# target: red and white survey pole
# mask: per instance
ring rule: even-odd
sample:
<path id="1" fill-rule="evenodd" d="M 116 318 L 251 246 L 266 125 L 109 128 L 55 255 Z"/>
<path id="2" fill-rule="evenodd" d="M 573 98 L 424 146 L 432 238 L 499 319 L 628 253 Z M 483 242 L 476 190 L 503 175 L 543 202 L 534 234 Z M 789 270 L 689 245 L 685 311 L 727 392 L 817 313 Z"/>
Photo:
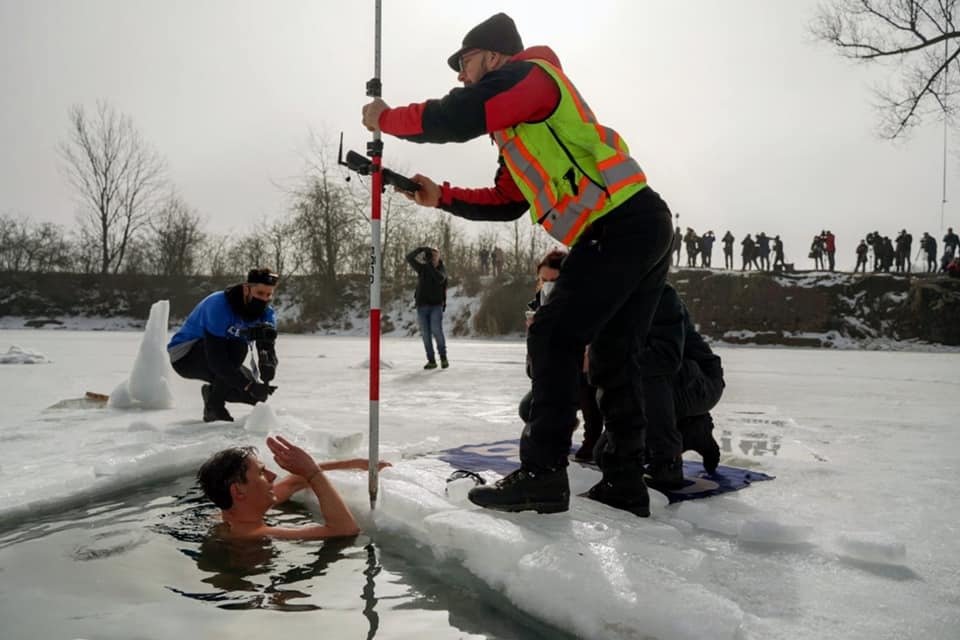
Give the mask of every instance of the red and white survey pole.
<path id="1" fill-rule="evenodd" d="M 381 201 L 383 190 L 382 153 L 383 147 L 380 131 L 375 129 L 372 140 L 367 145 L 367 155 L 372 159 L 371 212 L 370 300 L 369 390 L 369 442 L 368 487 L 371 510 L 375 508 L 378 494 L 379 438 L 380 337 L 382 255 L 381 236 Z M 381 0 L 375 0 L 375 36 L 374 77 L 367 83 L 366 95 L 373 98 L 381 98 Z"/>

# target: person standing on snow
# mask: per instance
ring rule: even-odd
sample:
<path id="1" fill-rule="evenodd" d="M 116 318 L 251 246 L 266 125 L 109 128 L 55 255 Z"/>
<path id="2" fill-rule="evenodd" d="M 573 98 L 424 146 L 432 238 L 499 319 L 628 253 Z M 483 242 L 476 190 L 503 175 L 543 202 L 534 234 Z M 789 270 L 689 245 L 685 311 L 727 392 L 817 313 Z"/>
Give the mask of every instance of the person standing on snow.
<path id="1" fill-rule="evenodd" d="M 781 239 L 779 235 L 775 235 L 773 239 L 773 249 L 774 255 L 773 268 L 776 272 L 778 264 L 781 270 L 785 269 L 784 247 Z"/>
<path id="2" fill-rule="evenodd" d="M 700 238 L 701 267 L 710 268 L 712 265 L 712 253 L 714 244 L 716 239 L 713 230 L 709 230 Z"/>
<path id="3" fill-rule="evenodd" d="M 856 254 L 857 258 L 854 273 L 858 272 L 862 266 L 864 275 L 866 272 L 867 264 L 868 248 L 866 241 L 862 239 L 859 244 L 856 250 Z"/>
<path id="4" fill-rule="evenodd" d="M 412 196 L 419 205 L 440 208 L 466 219 L 512 221 L 529 209 L 532 220 L 571 250 L 547 304 L 539 309 L 528 332 L 527 345 L 532 364 L 533 401 L 530 421 L 523 430 L 520 449 L 521 467 L 493 485 L 473 487 L 468 498 L 479 506 L 507 511 L 559 512 L 569 509 L 569 486 L 566 468 L 576 410 L 579 370 L 585 346 L 590 343 L 590 379 L 599 387 L 600 406 L 610 438 L 598 461 L 604 476 L 589 492 L 591 498 L 645 517 L 649 515 L 649 497 L 642 477 L 646 423 L 641 378 L 632 354 L 643 344 L 669 268 L 673 233 L 670 208 L 647 184 L 646 177 L 618 133 L 600 124 L 551 49 L 542 45 L 525 50 L 512 18 L 500 12 L 469 31 L 448 63 L 465 86 L 451 90 L 444 98 L 392 109 L 380 98 L 362 107 L 365 127 L 416 142 L 463 142 L 482 135 L 491 135 L 499 148 L 499 166 L 493 188 L 469 189 L 439 183 L 419 174 L 412 178 L 422 187 Z"/>
<path id="5" fill-rule="evenodd" d="M 442 322 L 446 301 L 447 274 L 439 250 L 424 246 L 415 249 L 406 256 L 406 260 L 417 273 L 418 280 L 415 292 L 415 303 L 417 310 L 418 323 L 424 345 L 427 361 L 423 369 L 433 369 L 437 368 L 433 343 L 435 339 L 440 358 L 441 367 L 445 369 L 449 367 L 445 339 Z"/>
<path id="6" fill-rule="evenodd" d="M 935 238 L 925 231 L 921 238 L 920 243 L 921 249 L 926 253 L 926 273 L 932 273 L 937 271 L 936 263 L 937 245 Z"/>
<path id="7" fill-rule="evenodd" d="M 836 238 L 829 229 L 823 232 L 823 251 L 827 260 L 827 267 L 831 273 L 835 270 Z"/>
<path id="8" fill-rule="evenodd" d="M 204 403 L 203 422 L 234 421 L 225 406 L 225 402 L 238 402 L 252 405 L 266 401 L 277 387 L 268 384 L 275 376 L 278 363 L 275 346 L 277 336 L 275 311 L 269 306 L 280 277 L 269 269 L 251 269 L 245 282 L 208 295 L 195 307 L 179 330 L 168 343 L 167 350 L 174 371 L 182 377 L 207 382 L 200 388 Z M 252 345 L 256 346 L 260 382 L 255 373 L 243 364 Z"/>
<path id="9" fill-rule="evenodd" d="M 735 237 L 728 229 L 722 239 L 723 244 L 724 260 L 725 268 L 730 269 L 734 269 L 734 249 Z"/>

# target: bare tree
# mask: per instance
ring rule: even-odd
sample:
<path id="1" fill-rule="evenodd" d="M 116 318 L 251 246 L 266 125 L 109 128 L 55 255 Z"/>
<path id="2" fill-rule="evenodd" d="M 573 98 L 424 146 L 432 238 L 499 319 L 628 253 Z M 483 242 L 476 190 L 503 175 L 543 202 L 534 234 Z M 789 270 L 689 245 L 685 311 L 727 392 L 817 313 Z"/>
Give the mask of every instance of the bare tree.
<path id="1" fill-rule="evenodd" d="M 33 227 L 30 237 L 28 255 L 28 262 L 31 270 L 42 273 L 57 271 L 68 271 L 71 267 L 71 247 L 63 228 L 52 223 L 42 223 Z"/>
<path id="2" fill-rule="evenodd" d="M 198 271 L 207 273 L 212 276 L 218 277 L 226 275 L 229 271 L 228 260 L 229 247 L 231 240 L 229 235 L 210 235 L 205 240 L 202 250 L 203 259 Z"/>
<path id="3" fill-rule="evenodd" d="M 70 269 L 72 249 L 63 229 L 59 226 L 51 223 L 34 223 L 27 219 L 20 219 L 3 214 L 0 218 L 0 270 L 16 272 L 32 272 L 43 273 Z"/>
<path id="4" fill-rule="evenodd" d="M 150 239 L 149 244 L 152 250 L 151 260 L 154 272 L 159 275 L 175 276 L 192 275 L 198 272 L 200 264 L 200 253 L 205 241 L 205 235 L 202 230 L 202 220 L 198 212 L 192 210 L 180 196 L 175 193 L 171 193 L 161 207 L 158 213 L 150 223 Z"/>
<path id="5" fill-rule="evenodd" d="M 270 222 L 264 219 L 259 226 L 260 233 L 264 236 L 267 252 L 267 265 L 277 273 L 283 275 L 291 275 L 294 270 L 287 268 L 293 266 L 289 260 L 293 245 L 292 231 L 293 223 L 289 218 Z"/>
<path id="6" fill-rule="evenodd" d="M 152 213 L 155 199 L 164 182 L 164 165 L 157 153 L 144 142 L 128 117 L 119 113 L 105 102 L 99 101 L 94 115 L 88 116 L 83 107 L 78 105 L 71 108 L 69 138 L 60 146 L 66 172 L 78 193 L 82 208 L 81 223 L 91 237 L 97 239 L 100 273 L 118 272 L 132 239 L 146 226 Z"/>
<path id="7" fill-rule="evenodd" d="M 226 255 L 226 273 L 239 275 L 246 274 L 249 269 L 256 267 L 271 267 L 268 263 L 270 253 L 266 237 L 255 228 L 249 233 L 236 239 L 229 248 Z"/>
<path id="8" fill-rule="evenodd" d="M 91 235 L 90 231 L 86 228 L 82 226 L 74 230 L 72 246 L 73 246 L 72 262 L 76 271 L 85 274 L 96 273 L 100 268 L 100 251 L 97 242 L 97 238 Z"/>
<path id="9" fill-rule="evenodd" d="M 332 150 L 330 144 L 311 132 L 310 143 L 310 154 L 306 159 L 307 171 L 300 185 L 289 190 L 292 201 L 290 223 L 294 241 L 293 260 L 308 273 L 319 276 L 324 285 L 332 286 L 336 284 L 338 273 L 348 266 L 355 254 L 355 248 L 362 233 L 362 224 L 366 218 L 362 212 L 359 190 L 355 191 L 339 178 L 331 167 Z"/>
<path id="10" fill-rule="evenodd" d="M 877 90 L 881 119 L 881 133 L 892 140 L 920 122 L 925 115 L 939 113 L 948 118 L 951 114 L 951 103 L 960 87 L 955 78 L 959 78 L 960 32 L 956 28 L 957 0 L 833 0 L 821 6 L 811 28 L 816 37 L 831 44 L 845 57 L 871 63 L 890 62 L 897 68 L 899 76 L 888 88 Z"/>

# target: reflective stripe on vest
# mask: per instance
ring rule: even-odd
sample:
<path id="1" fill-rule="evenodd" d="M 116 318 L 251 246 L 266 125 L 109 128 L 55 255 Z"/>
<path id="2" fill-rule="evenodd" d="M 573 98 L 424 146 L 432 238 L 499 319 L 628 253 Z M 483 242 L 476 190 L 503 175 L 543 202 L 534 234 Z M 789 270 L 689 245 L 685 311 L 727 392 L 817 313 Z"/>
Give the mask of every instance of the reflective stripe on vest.
<path id="1" fill-rule="evenodd" d="M 636 161 L 630 156 L 627 146 L 616 132 L 598 123 L 589 107 L 563 73 L 545 61 L 532 60 L 556 80 L 561 94 L 560 102 L 551 117 L 542 123 L 523 124 L 493 133 L 507 168 L 530 205 L 531 217 L 555 238 L 568 246 L 574 244 L 587 225 L 598 219 L 646 186 L 646 178 Z"/>

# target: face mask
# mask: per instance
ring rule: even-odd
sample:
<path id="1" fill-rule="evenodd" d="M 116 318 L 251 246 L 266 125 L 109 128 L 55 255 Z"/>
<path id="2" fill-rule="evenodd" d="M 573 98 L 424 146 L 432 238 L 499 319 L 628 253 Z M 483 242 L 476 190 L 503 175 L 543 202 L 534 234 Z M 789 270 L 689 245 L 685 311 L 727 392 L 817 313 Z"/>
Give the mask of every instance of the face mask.
<path id="1" fill-rule="evenodd" d="M 245 313 L 248 318 L 255 319 L 259 318 L 266 310 L 268 303 L 267 301 L 257 298 L 252 298 L 244 304 Z"/>
<path id="2" fill-rule="evenodd" d="M 555 283 L 554 281 L 546 281 L 542 283 L 540 291 L 540 304 L 544 305 L 548 303 L 551 293 L 554 287 Z"/>

